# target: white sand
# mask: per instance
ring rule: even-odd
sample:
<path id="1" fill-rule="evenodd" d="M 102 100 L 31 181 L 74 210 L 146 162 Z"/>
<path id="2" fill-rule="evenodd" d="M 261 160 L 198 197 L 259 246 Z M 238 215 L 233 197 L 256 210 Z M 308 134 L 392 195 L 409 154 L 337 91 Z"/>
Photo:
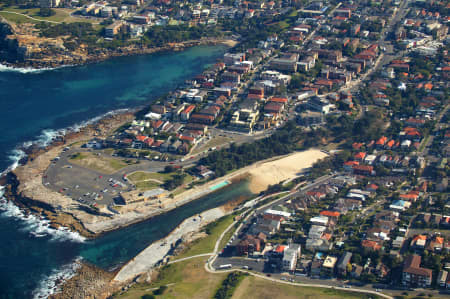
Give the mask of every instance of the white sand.
<path id="1" fill-rule="evenodd" d="M 325 152 L 315 149 L 302 152 L 298 152 L 277 160 L 264 163 L 250 170 L 249 173 L 251 176 L 250 190 L 254 193 L 258 193 L 267 189 L 267 187 L 295 177 L 304 169 L 312 166 L 315 162 L 328 156 Z"/>

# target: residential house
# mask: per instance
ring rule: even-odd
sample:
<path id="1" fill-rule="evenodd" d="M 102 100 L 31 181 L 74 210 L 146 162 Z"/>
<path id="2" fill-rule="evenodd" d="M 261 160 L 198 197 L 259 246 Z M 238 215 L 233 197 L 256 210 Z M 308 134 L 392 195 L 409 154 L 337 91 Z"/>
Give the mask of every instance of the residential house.
<path id="1" fill-rule="evenodd" d="M 298 256 L 298 249 L 289 247 L 284 252 L 282 263 L 283 270 L 288 271 L 294 271 L 295 269 Z"/>
<path id="2" fill-rule="evenodd" d="M 298 54 L 294 53 L 286 53 L 277 58 L 273 59 L 270 63 L 270 67 L 275 70 L 279 71 L 292 72 L 296 72 L 297 68 Z"/>
<path id="3" fill-rule="evenodd" d="M 338 259 L 336 257 L 332 256 L 327 256 L 323 262 L 322 267 L 322 273 L 325 275 L 330 277 L 334 275 L 334 269 Z"/>
<path id="4" fill-rule="evenodd" d="M 381 250 L 382 247 L 379 243 L 375 241 L 369 240 L 366 239 L 361 242 L 361 246 L 365 249 L 369 250 L 370 251 L 377 251 Z"/>
<path id="5" fill-rule="evenodd" d="M 266 236 L 262 233 L 261 233 L 256 236 L 248 235 L 236 245 L 237 254 L 240 255 L 251 255 L 255 252 L 261 252 L 262 249 L 266 240 Z"/>
<path id="6" fill-rule="evenodd" d="M 418 255 L 411 255 L 406 258 L 404 263 L 402 277 L 402 284 L 406 286 L 410 286 L 427 287 L 431 285 L 432 279 L 432 270 L 430 269 L 420 267 L 421 261 L 421 257 Z"/>
<path id="7" fill-rule="evenodd" d="M 444 270 L 441 270 L 438 275 L 437 280 L 437 284 L 441 287 L 445 287 L 448 277 L 448 272 Z"/>
<path id="8" fill-rule="evenodd" d="M 340 257 L 337 263 L 336 269 L 338 274 L 344 276 L 347 274 L 347 267 L 350 263 L 351 257 L 352 257 L 352 253 L 347 251 Z"/>

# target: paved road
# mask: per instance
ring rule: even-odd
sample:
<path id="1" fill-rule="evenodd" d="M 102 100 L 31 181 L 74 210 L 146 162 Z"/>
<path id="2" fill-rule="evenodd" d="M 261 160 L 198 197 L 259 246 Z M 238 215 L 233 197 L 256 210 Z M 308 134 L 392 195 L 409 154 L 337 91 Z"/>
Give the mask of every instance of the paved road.
<path id="1" fill-rule="evenodd" d="M 205 270 L 210 273 L 227 273 L 237 271 L 243 272 L 253 276 L 273 282 L 287 284 L 295 286 L 310 287 L 322 288 L 356 292 L 366 294 L 376 295 L 385 298 L 392 299 L 394 298 L 390 296 L 373 290 L 368 289 L 356 288 L 349 285 L 345 287 L 341 283 L 336 280 L 327 280 L 326 283 L 318 283 L 311 279 L 297 277 L 289 276 L 289 279 L 284 275 L 269 276 L 256 273 L 252 271 L 241 269 L 234 269 L 224 270 L 218 271 L 211 267 L 208 261 L 205 265 Z M 308 280 L 308 282 L 304 281 L 306 279 Z"/>
<path id="2" fill-rule="evenodd" d="M 434 135 L 437 131 L 440 126 L 447 126 L 448 124 L 442 122 L 442 118 L 446 115 L 449 105 L 445 105 L 444 109 L 442 109 L 440 113 L 437 115 L 436 120 L 437 122 L 435 126 L 435 129 L 431 132 L 430 133 L 428 140 L 424 141 L 425 142 L 426 142 L 422 149 L 423 150 L 418 153 L 422 156 L 427 156 L 429 151 L 429 146 L 433 143 L 434 137 Z"/>

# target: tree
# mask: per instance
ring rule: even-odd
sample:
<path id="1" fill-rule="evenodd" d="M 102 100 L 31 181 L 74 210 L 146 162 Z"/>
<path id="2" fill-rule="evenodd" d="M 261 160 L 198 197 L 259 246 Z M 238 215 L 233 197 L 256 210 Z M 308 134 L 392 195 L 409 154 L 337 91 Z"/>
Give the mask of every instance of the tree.
<path id="1" fill-rule="evenodd" d="M 360 264 L 362 262 L 362 258 L 360 254 L 359 253 L 355 253 L 352 255 L 352 259 L 355 264 Z"/>
<path id="2" fill-rule="evenodd" d="M 39 15 L 42 17 L 48 17 L 52 16 L 56 14 L 56 12 L 50 8 L 41 7 L 39 11 Z"/>
<path id="3" fill-rule="evenodd" d="M 156 290 L 152 292 L 154 293 L 152 294 L 157 295 L 163 295 L 167 288 L 167 286 L 163 285 L 161 286 Z"/>
<path id="4" fill-rule="evenodd" d="M 167 165 L 166 167 L 165 165 L 164 172 L 165 173 L 170 173 L 174 171 L 174 167 L 171 165 Z"/>

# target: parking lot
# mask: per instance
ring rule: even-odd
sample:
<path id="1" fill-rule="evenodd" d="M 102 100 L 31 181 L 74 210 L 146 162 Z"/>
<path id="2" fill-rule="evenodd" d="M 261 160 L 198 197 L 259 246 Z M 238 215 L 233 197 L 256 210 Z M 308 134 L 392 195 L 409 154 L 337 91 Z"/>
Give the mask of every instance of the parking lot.
<path id="1" fill-rule="evenodd" d="M 69 162 L 74 150 L 64 150 L 61 154 L 49 167 L 43 177 L 43 184 L 47 187 L 53 190 L 70 197 L 82 204 L 90 205 L 97 204 L 111 205 L 118 202 L 119 192 L 132 190 L 132 185 L 120 175 L 116 174 L 112 175 L 106 175 L 91 169 L 88 169 Z"/>

